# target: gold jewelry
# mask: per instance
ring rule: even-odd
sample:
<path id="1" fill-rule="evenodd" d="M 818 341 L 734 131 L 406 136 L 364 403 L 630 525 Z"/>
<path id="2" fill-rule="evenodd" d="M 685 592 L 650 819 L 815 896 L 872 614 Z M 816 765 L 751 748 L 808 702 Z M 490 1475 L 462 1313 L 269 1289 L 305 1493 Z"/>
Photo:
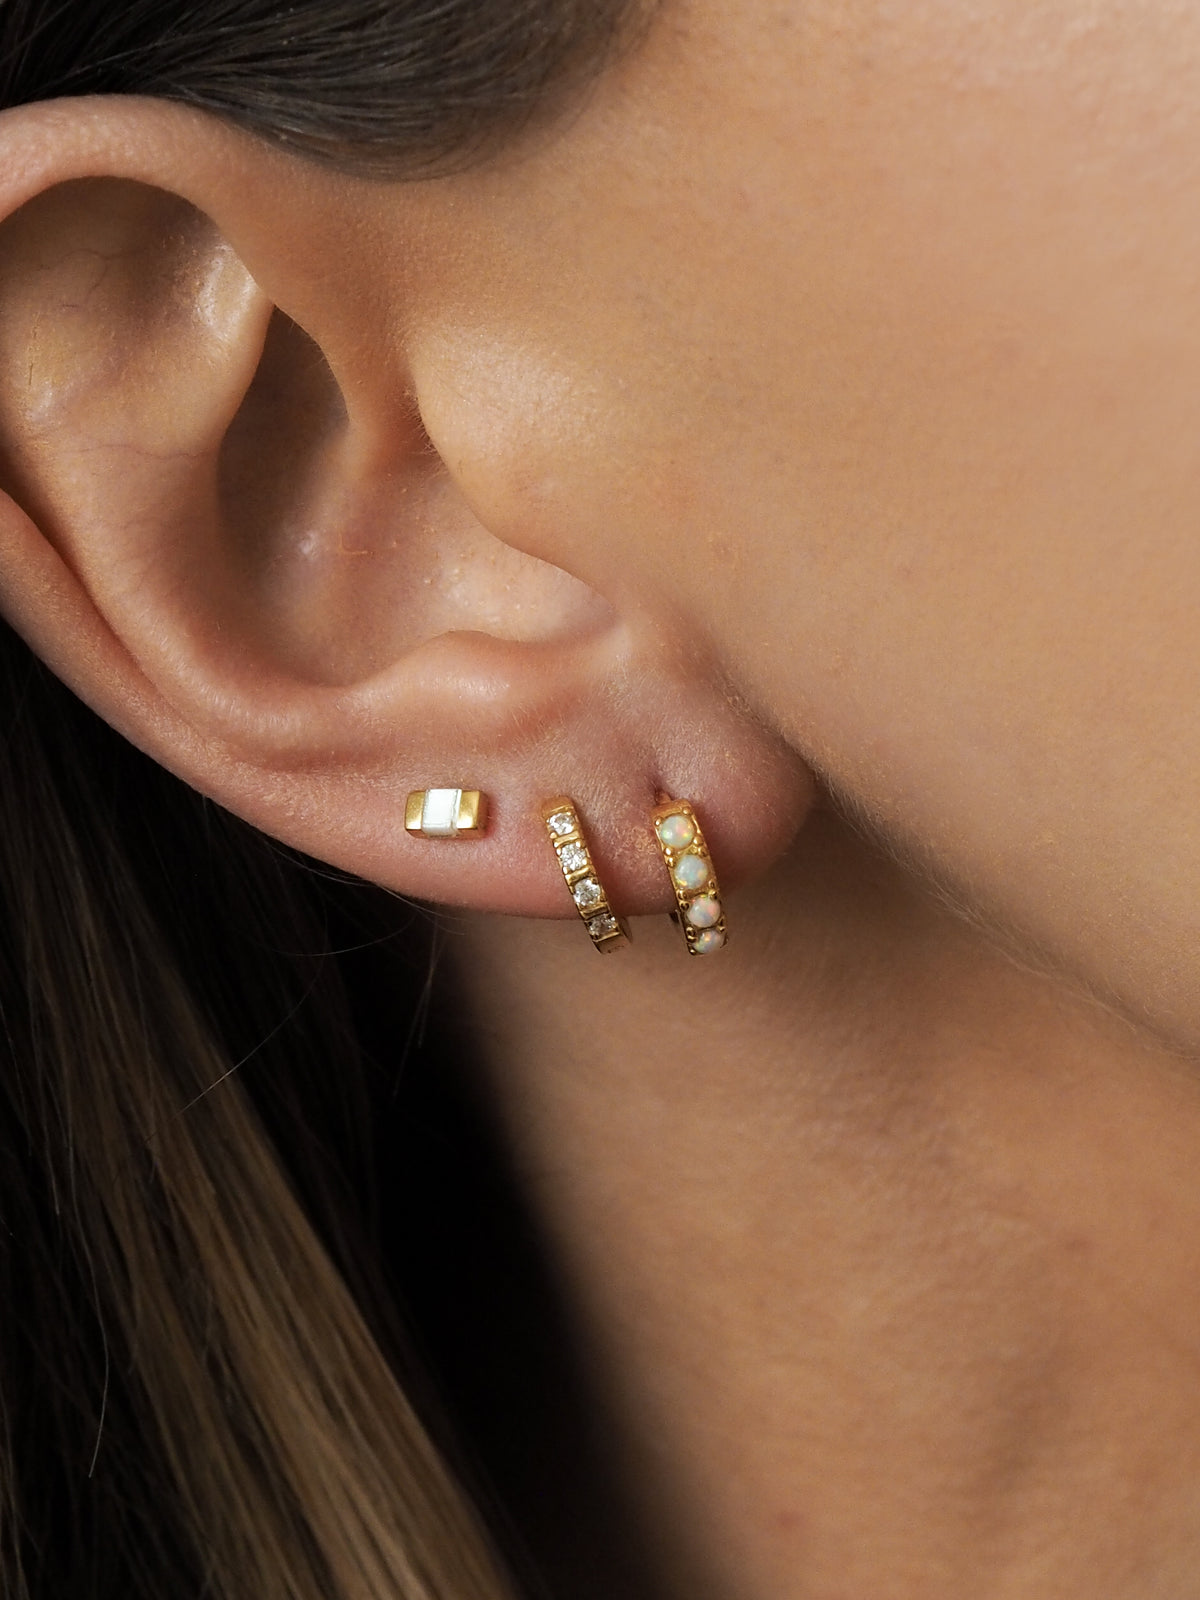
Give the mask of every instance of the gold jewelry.
<path id="1" fill-rule="evenodd" d="M 411 792 L 408 796 L 405 809 L 405 827 L 408 832 L 428 838 L 454 838 L 466 835 L 478 838 L 487 829 L 488 797 L 479 791 L 447 788 L 432 788 Z"/>
<path id="2" fill-rule="evenodd" d="M 574 802 L 569 797 L 559 797 L 542 805 L 542 816 L 567 886 L 596 949 L 607 952 L 620 948 L 629 941 L 628 926 L 612 910 L 595 868 Z"/>
<path id="3" fill-rule="evenodd" d="M 653 808 L 651 816 L 657 842 L 668 870 L 678 909 L 673 915 L 682 929 L 690 955 L 704 955 L 722 948 L 727 940 L 727 929 L 714 868 L 698 819 L 689 801 L 667 800 Z"/>

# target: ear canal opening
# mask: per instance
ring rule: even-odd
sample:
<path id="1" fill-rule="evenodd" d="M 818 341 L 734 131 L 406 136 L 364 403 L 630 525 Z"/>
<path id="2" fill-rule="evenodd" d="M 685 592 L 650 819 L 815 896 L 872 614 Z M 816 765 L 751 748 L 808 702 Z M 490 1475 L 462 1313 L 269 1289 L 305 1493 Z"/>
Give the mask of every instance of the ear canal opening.
<path id="1" fill-rule="evenodd" d="M 313 485 L 329 467 L 345 436 L 348 418 L 342 392 L 319 346 L 292 319 L 276 308 L 271 314 L 257 368 L 241 404 L 222 441 L 218 461 L 218 493 L 224 522 L 250 575 L 271 559 L 272 549 L 266 530 L 285 528 L 311 519 L 308 507 Z"/>
<path id="2" fill-rule="evenodd" d="M 386 670 L 400 655 L 443 635 L 470 631 L 521 644 L 584 638 L 610 624 L 612 611 L 592 590 L 560 569 L 502 542 L 476 518 L 424 430 L 415 395 L 391 415 L 352 418 L 334 373 L 314 338 L 277 309 L 267 328 L 259 365 L 222 443 L 218 465 L 218 498 L 230 565 L 275 664 L 297 678 L 331 686 L 353 685 Z"/>

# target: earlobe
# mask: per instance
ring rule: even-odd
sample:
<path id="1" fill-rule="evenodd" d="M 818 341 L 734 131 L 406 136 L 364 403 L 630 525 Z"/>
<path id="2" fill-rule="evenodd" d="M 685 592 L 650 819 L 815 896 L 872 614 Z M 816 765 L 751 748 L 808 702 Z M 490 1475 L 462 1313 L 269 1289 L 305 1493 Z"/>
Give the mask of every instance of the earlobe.
<path id="1" fill-rule="evenodd" d="M 561 881 L 546 853 L 540 802 L 559 789 L 584 797 L 597 820 L 595 853 L 622 913 L 668 908 L 646 812 L 659 790 L 696 796 L 727 882 L 758 868 L 787 843 L 812 792 L 807 774 L 670 638 L 670 619 L 604 598 L 573 573 L 527 554 L 480 521 L 423 428 L 420 393 L 406 388 L 404 353 L 383 335 L 413 309 L 377 303 L 368 274 L 321 301 L 333 271 L 320 240 L 341 237 L 337 208 L 353 207 L 353 188 L 184 111 L 193 142 L 160 135 L 175 113 L 150 104 L 132 179 L 110 158 L 111 176 L 76 177 L 74 157 L 7 218 L 0 241 L 0 433 L 7 500 L 0 510 L 0 596 L 11 619 L 65 681 L 128 737 L 220 803 L 299 849 L 410 895 L 525 914 L 563 915 Z M 467 850 L 432 850 L 404 830 L 406 795 L 452 782 L 493 796 L 489 830 Z M 244 194 L 269 182 L 295 184 L 297 211 L 328 212 L 300 266 L 289 238 L 259 227 Z M 205 137 L 242 151 L 243 174 L 194 154 Z M 504 462 L 506 485 L 521 480 L 520 463 Z M 311 310 L 308 333 L 288 313 Z"/>

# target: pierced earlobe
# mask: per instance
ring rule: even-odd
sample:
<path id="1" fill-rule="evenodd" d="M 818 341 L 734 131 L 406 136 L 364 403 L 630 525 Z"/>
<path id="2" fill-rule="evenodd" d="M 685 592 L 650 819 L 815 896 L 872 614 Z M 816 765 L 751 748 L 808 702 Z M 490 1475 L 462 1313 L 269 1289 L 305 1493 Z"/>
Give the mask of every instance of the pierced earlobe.
<path id="1" fill-rule="evenodd" d="M 405 811 L 405 827 L 408 832 L 428 838 L 480 837 L 486 829 L 488 813 L 488 797 L 480 791 L 444 788 L 433 788 L 411 792 L 408 796 Z"/>
<path id="2" fill-rule="evenodd" d="M 619 948 L 630 942 L 627 924 L 613 912 L 594 865 L 575 805 L 568 797 L 560 797 L 542 805 L 542 816 L 559 865 L 572 898 L 596 949 L 606 953 Z"/>
<path id="3" fill-rule="evenodd" d="M 695 955 L 709 954 L 723 947 L 727 941 L 727 929 L 714 867 L 695 811 L 687 800 L 668 800 L 652 808 L 651 817 L 657 842 L 669 874 L 677 905 L 675 916 L 684 934 L 689 953 Z"/>

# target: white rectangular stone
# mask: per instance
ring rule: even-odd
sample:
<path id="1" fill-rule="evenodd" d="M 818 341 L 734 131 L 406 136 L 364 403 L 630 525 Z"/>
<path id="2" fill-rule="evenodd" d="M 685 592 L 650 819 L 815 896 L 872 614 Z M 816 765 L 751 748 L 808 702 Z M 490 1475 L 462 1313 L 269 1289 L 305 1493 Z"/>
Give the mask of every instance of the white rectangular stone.
<path id="1" fill-rule="evenodd" d="M 458 789 L 428 789 L 426 793 L 422 811 L 421 828 L 422 833 L 431 836 L 445 836 L 452 837 L 457 834 L 457 820 L 462 791 Z"/>

